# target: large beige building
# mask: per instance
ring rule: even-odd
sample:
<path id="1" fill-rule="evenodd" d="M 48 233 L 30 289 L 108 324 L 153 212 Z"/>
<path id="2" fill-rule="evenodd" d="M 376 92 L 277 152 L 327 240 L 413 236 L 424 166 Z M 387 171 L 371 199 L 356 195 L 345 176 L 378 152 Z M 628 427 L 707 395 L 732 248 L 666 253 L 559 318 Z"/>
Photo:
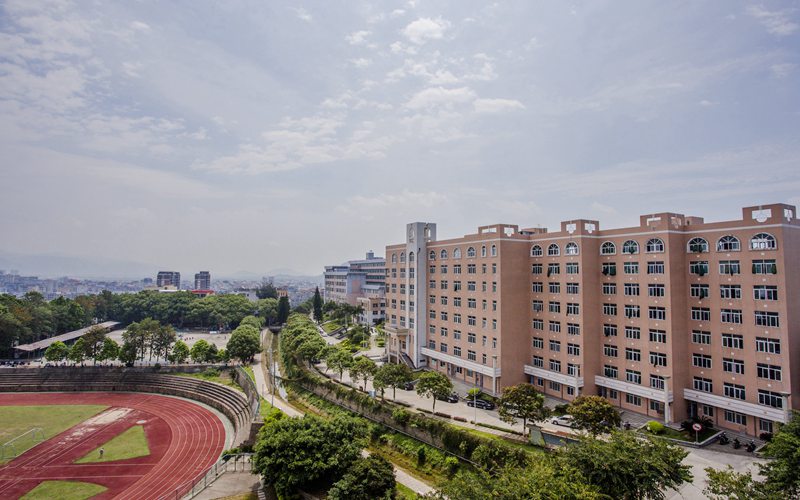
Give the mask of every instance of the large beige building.
<path id="1" fill-rule="evenodd" d="M 622 408 L 669 422 L 695 415 L 709 416 L 717 426 L 754 434 L 772 431 L 774 422 L 787 422 L 791 407 L 800 408 L 800 228 L 793 205 L 778 204 L 744 208 L 741 220 L 707 223 L 701 218 L 666 212 L 642 216 L 638 227 L 601 230 L 598 220 L 563 221 L 558 232 L 502 224 L 480 227 L 477 233 L 455 239 L 437 240 L 435 223 L 408 223 L 406 242 L 386 247 L 386 322 L 391 341 L 386 346 L 392 359 L 445 372 L 453 378 L 496 393 L 506 386 L 528 381 L 547 394 L 568 401 L 580 394 L 601 394 Z"/>

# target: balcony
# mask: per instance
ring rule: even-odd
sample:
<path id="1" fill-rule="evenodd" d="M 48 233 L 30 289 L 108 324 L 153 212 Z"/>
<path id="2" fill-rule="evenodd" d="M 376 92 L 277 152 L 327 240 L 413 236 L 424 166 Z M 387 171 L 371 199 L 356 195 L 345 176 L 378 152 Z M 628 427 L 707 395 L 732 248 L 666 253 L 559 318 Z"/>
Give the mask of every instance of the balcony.
<path id="1" fill-rule="evenodd" d="M 684 398 L 687 400 L 716 407 L 722 410 L 730 410 L 740 413 L 783 423 L 788 423 L 787 412 L 785 409 L 766 406 L 699 391 L 688 389 L 684 389 Z"/>
<path id="2" fill-rule="evenodd" d="M 538 377 L 570 386 L 580 388 L 584 386 L 584 377 L 576 377 L 536 367 L 529 365 L 524 365 L 524 373 L 530 375 Z"/>
<path id="3" fill-rule="evenodd" d="M 597 375 L 595 378 L 595 384 L 599 386 L 620 391 L 663 402 L 664 400 L 665 391 L 623 381 Z M 673 391 L 670 391 L 668 397 L 669 402 L 673 402 Z"/>
<path id="4" fill-rule="evenodd" d="M 494 368 L 472 361 L 444 353 L 425 347 L 421 348 L 421 354 L 436 360 L 445 362 L 488 376 L 501 377 L 501 371 L 500 367 Z"/>
<path id="5" fill-rule="evenodd" d="M 408 328 L 400 326 L 393 326 L 388 324 L 384 326 L 384 331 L 391 336 L 406 336 L 410 334 L 410 332 Z"/>

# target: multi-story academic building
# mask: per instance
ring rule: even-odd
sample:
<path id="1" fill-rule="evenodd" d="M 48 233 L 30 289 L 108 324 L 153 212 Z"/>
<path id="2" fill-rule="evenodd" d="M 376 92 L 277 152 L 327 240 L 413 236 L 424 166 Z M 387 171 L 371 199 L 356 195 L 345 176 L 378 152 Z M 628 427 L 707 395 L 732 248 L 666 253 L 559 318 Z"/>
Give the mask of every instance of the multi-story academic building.
<path id="1" fill-rule="evenodd" d="M 406 243 L 386 247 L 387 347 L 391 359 L 446 372 L 450 377 L 497 394 L 504 386 L 527 382 L 549 395 L 569 401 L 580 394 L 600 394 L 621 408 L 669 422 L 695 415 L 706 415 L 720 427 L 755 434 L 772 431 L 774 422 L 788 422 L 791 407 L 800 408 L 800 228 L 793 205 L 778 204 L 744 208 L 741 220 L 707 223 L 702 218 L 664 212 L 640 217 L 640 226 L 605 230 L 594 220 L 563 221 L 558 232 L 502 224 L 480 227 L 477 233 L 454 239 L 437 240 L 435 223 L 408 223 Z"/>
<path id="2" fill-rule="evenodd" d="M 196 273 L 194 277 L 194 290 L 209 290 L 211 287 L 211 277 L 209 271 L 201 271 Z"/>
<path id="3" fill-rule="evenodd" d="M 369 325 L 384 319 L 385 311 L 385 258 L 376 257 L 371 250 L 366 255 L 365 259 L 349 261 L 343 265 L 326 266 L 324 274 L 324 300 L 363 306 L 364 312 L 360 318 L 360 322 Z"/>
<path id="4" fill-rule="evenodd" d="M 158 271 L 157 276 L 156 283 L 158 288 L 167 287 L 174 287 L 179 290 L 181 286 L 181 277 L 180 272 L 172 271 Z"/>

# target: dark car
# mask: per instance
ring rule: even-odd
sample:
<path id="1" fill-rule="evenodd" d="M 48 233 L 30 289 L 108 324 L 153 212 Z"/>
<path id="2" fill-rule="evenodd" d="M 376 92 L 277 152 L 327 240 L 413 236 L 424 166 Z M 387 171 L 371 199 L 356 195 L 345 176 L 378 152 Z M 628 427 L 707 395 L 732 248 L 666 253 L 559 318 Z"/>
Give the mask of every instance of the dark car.
<path id="1" fill-rule="evenodd" d="M 414 381 L 407 382 L 403 385 L 402 389 L 408 391 L 414 390 L 415 385 L 417 381 L 418 380 L 412 380 Z"/>
<path id="2" fill-rule="evenodd" d="M 437 399 L 441 401 L 445 401 L 451 403 L 457 403 L 459 400 L 458 394 L 454 392 L 450 394 L 445 396 L 437 397 Z"/>
<path id="3" fill-rule="evenodd" d="M 467 399 L 467 405 L 471 407 L 476 407 L 480 409 L 493 410 L 495 407 L 494 403 L 487 401 L 479 399 L 475 400 L 476 399 Z"/>

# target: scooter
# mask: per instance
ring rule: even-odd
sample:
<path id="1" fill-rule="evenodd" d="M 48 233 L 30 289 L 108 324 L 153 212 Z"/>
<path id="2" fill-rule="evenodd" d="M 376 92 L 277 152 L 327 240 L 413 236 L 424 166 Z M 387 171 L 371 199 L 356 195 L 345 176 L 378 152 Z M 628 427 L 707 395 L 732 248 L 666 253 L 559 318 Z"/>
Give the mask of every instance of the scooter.
<path id="1" fill-rule="evenodd" d="M 754 452 L 756 448 L 756 445 L 754 441 L 752 440 L 747 444 L 746 449 L 746 451 L 750 453 Z"/>
<path id="2" fill-rule="evenodd" d="M 730 441 L 725 432 L 722 432 L 719 437 L 718 440 L 719 444 L 722 445 L 727 445 L 729 442 Z"/>
<path id="3" fill-rule="evenodd" d="M 741 448 L 741 444 L 738 438 L 734 438 L 732 445 L 734 449 L 739 449 Z"/>

